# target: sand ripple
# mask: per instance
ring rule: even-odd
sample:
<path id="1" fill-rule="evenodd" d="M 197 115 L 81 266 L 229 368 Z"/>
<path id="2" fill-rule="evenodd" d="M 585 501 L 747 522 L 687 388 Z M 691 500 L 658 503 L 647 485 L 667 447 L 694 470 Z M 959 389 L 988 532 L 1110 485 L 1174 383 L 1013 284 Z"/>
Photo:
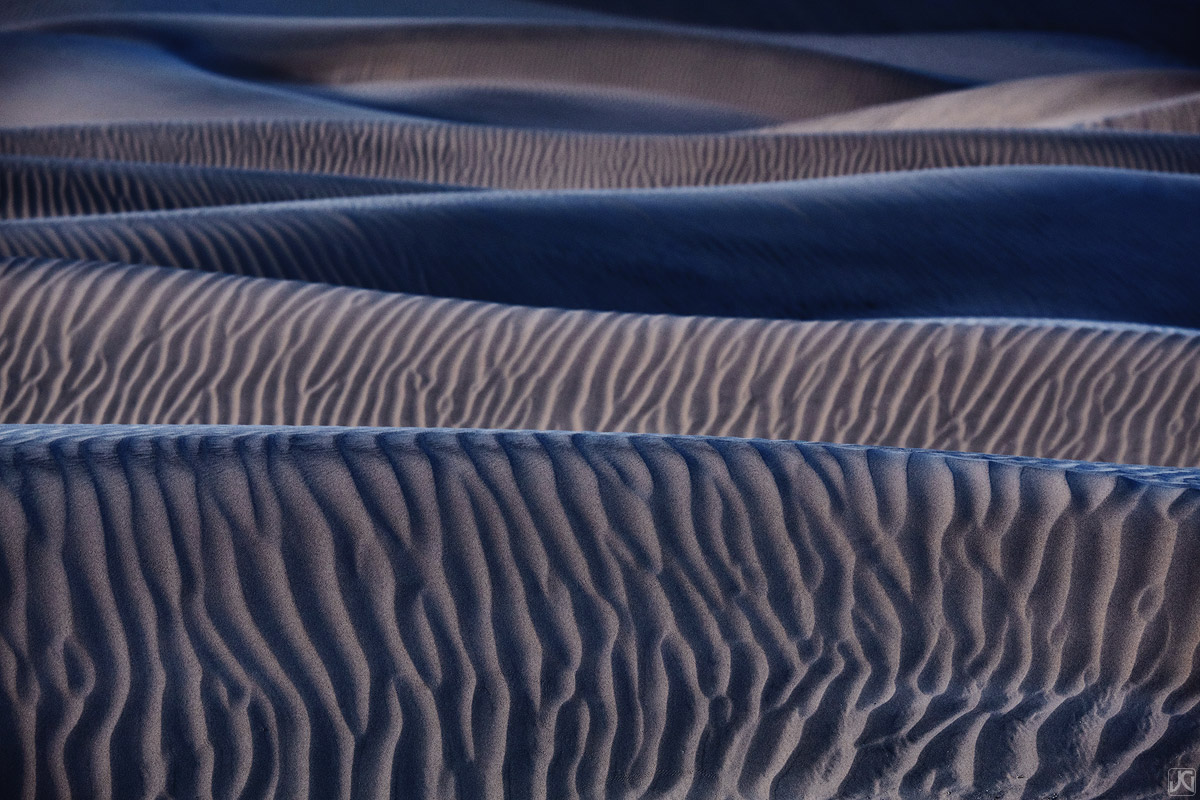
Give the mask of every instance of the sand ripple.
<path id="1" fill-rule="evenodd" d="M 208 423 L 406 426 L 623 431 L 834 441 L 1159 465 L 1200 466 L 1200 334 L 1190 330 L 1045 320 L 906 320 L 797 322 L 598 313 L 517 307 L 144 267 L 24 260 L 0 265 L 0 423 Z"/>
<path id="2" fill-rule="evenodd" d="M 25 798 L 549 798 L 1135 800 L 1163 797 L 1169 769 L 1200 766 L 1200 60 L 1188 35 L 1195 12 L 1101 1 L 1080 14 L 1059 0 L 989 3 L 769 2 L 775 33 L 694 28 L 505 0 L 436 4 L 487 19 L 326 19 L 144 14 L 26 20 L 31 0 L 15 0 L 0 28 L 0 796 Z M 689 4 L 638 0 L 671 16 L 762 24 L 766 0 Z M 100 0 L 48 0 L 63 11 Z"/>
<path id="3" fill-rule="evenodd" d="M 156 796 L 183 784 L 202 796 L 442 797 L 711 796 L 920 796 L 981 791 L 992 797 L 1153 793 L 1173 760 L 1200 758 L 1195 657 L 1200 648 L 1200 608 L 1188 601 L 1200 563 L 1200 482 L 1190 472 L 1183 486 L 1137 470 L 1085 471 L 1067 464 L 872 448 L 657 436 L 310 429 L 48 428 L 0 428 L 3 684 L 8 769 L 28 770 L 30 790 L 49 797 L 106 785 L 118 796 Z"/>

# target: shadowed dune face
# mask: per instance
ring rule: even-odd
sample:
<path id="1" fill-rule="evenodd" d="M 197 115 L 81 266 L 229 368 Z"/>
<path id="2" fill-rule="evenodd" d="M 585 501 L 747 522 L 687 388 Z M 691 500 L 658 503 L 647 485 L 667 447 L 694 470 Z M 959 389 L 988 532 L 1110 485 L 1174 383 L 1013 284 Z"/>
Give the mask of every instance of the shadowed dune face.
<path id="1" fill-rule="evenodd" d="M 7 578 L 2 585 L 5 680 L 0 692 L 11 770 L 38 763 L 40 791 L 62 795 L 102 781 L 123 796 L 158 795 L 181 778 L 203 795 L 498 797 L 646 796 L 921 796 L 985 791 L 991 796 L 1146 796 L 1176 759 L 1199 759 L 1194 669 L 1200 633 L 1197 605 L 1184 601 L 1200 563 L 1196 473 L 1096 472 L 1065 465 L 909 451 L 727 440 L 527 433 L 234 429 L 33 428 L 0 427 L 0 540 Z"/>
<path id="2" fill-rule="evenodd" d="M 1200 275 L 1194 267 L 1200 239 L 1200 178 L 1094 169 L 1058 170 L 1044 168 L 923 173 L 756 186 L 712 191 L 403 194 L 355 198 L 154 213 L 0 222 L 0 256 L 34 256 L 119 261 L 518 304 L 645 312 L 804 319 L 929 316 L 1067 317 L 1200 327 Z"/>
<path id="3" fill-rule="evenodd" d="M 332 23 L 317 27 L 296 23 L 128 23 L 106 21 L 100 24 L 63 23 L 39 32 L 12 33 L 2 62 L 21 79 L 61 82 L 57 97 L 74 102 L 60 110 L 49 104 L 7 107 L 0 119 L 10 125 L 60 124 L 75 121 L 116 121 L 136 119 L 246 117 L 359 115 L 379 102 L 355 90 L 355 85 L 397 81 L 394 92 L 414 91 L 431 83 L 540 84 L 568 89 L 617 90 L 647 93 L 642 116 L 654 95 L 740 111 L 745 118 L 797 119 L 927 94 L 953 85 L 933 77 L 793 46 L 713 35 L 699 36 L 628 27 L 479 24 L 463 23 L 420 24 Z M 125 80 L 103 94 L 119 92 L 139 107 L 79 106 L 75 93 L 86 96 L 87 87 L 113 82 L 112 75 L 94 75 L 95 69 L 124 72 Z M 429 108 L 446 110 L 453 121 L 478 108 L 472 94 L 455 97 L 447 91 Z M 525 119 L 512 115 L 521 127 L 539 127 L 539 115 Z M 313 96 L 314 90 L 346 100 L 341 104 Z M 558 104 L 557 108 L 569 122 L 572 108 Z M 161 97 L 169 104 L 135 101 Z M 28 96 L 18 84 L 14 97 Z M 619 92 L 609 99 L 619 109 Z M 593 113 L 577 121 L 581 128 Z"/>
<path id="4" fill-rule="evenodd" d="M 124 15 L 37 19 L 22 0 L 1 9 L 0 156 L 0 797 L 526 798 L 1143 800 L 1163 796 L 1171 769 L 1200 766 L 1200 67 L 1181 39 L 1191 14 L 1129 10 L 1126 41 L 1087 37 L 1112 31 L 1113 4 L 1099 3 L 1076 26 L 1052 0 L 1037 31 L 1022 33 L 1031 5 L 917 4 L 894 4 L 843 37 L 851 12 L 818 1 L 781 7 L 775 33 L 683 27 L 506 0 L 441 5 L 405 0 L 384 20 L 151 14 L 163 0 L 135 0 Z M 715 9 L 755 26 L 763 4 L 747 0 Z M 104 0 L 53 0 L 53 9 L 93 14 Z"/>
<path id="5" fill-rule="evenodd" d="M 779 3 L 768 0 L 747 0 L 735 3 L 706 0 L 685 3 L 678 0 L 562 0 L 561 6 L 601 9 L 609 12 L 682 22 L 779 31 L 812 31 L 830 33 L 962 31 L 1047 31 L 1088 34 L 1124 40 L 1175 53 L 1185 58 L 1200 59 L 1200 50 L 1194 32 L 1200 25 L 1200 7 L 1175 0 L 1150 0 L 1140 5 L 1135 14 L 1123 0 L 1099 0 L 1083 6 L 1073 0 L 1012 0 L 1003 4 L 985 2 L 953 3 L 942 0 L 914 0 L 901 4 L 880 0 L 818 0 L 802 3 Z"/>

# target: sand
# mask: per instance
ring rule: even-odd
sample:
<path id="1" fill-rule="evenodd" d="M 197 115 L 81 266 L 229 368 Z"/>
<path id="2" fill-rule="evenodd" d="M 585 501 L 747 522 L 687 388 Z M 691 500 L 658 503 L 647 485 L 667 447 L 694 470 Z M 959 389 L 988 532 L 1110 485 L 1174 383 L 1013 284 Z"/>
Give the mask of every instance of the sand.
<path id="1" fill-rule="evenodd" d="M 908 320 L 797 322 L 599 313 L 518 307 L 145 267 L 23 260 L 0 265 L 0 387 L 0 423 L 210 423 L 588 430 L 753 437 L 872 444 L 1114 462 L 1200 467 L 1200 335 L 1193 330 L 1047 320 Z"/>
<path id="2" fill-rule="evenodd" d="M 776 128 L 781 131 L 890 130 L 940 128 L 944 129 L 1078 127 L 1094 127 L 1106 120 L 1143 114 L 1145 110 L 1167 104 L 1192 107 L 1200 96 L 1200 72 L 1193 70 L 1139 70 L 1135 71 L 1106 71 L 998 82 L 979 87 L 898 102 L 791 123 Z M 1179 133 L 1200 133 L 1200 115 L 1180 118 L 1181 126 L 1168 117 L 1145 117 L 1140 129 Z M 1160 129 L 1154 125 L 1161 119 L 1165 123 Z"/>
<path id="3" fill-rule="evenodd" d="M 41 795 L 89 794 L 99 784 L 120 796 L 154 796 L 183 784 L 200 796 L 445 797 L 716 796 L 1141 796 L 1169 763 L 1199 759 L 1194 661 L 1200 642 L 1200 610 L 1188 601 L 1200 563 L 1200 486 L 1193 471 L 1087 470 L 1067 463 L 781 442 L 620 435 L 293 428 L 17 427 L 0 428 L 0 544 L 7 573 L 3 697 L 9 775 L 35 773 Z"/>
<path id="4" fill-rule="evenodd" d="M 159 211 L 189 208 L 224 207 L 290 201 L 431 192 L 449 193 L 459 188 L 452 185 L 281 172 L 191 167 L 161 164 L 128 164 L 91 160 L 0 157 L 0 170 L 4 191 L 0 198 L 0 222 L 23 219 L 89 215 L 120 214 L 136 211 Z"/>
<path id="5" fill-rule="evenodd" d="M 545 3 L 406 1 L 388 8 L 305 0 L 290 15 L 268 1 L 189 3 L 131 0 L 54 0 L 39 12 L 24 0 L 0 9 L 0 796 L 26 798 L 548 798 L 1138 800 L 1165 796 L 1170 769 L 1200 766 L 1200 103 L 1200 55 L 1188 37 L 1190 10 L 1101 4 L 1074 16 L 1062 4 L 806 3 L 764 18 L 762 4 L 644 4 L 642 19 Z"/>
<path id="6" fill-rule="evenodd" d="M 692 102 L 768 119 L 798 119 L 929 94 L 955 85 L 920 73 L 753 38 L 662 31 L 654 27 L 446 22 L 425 23 L 242 21 L 232 18 L 166 19 L 63 22 L 7 34 L 16 46 L 7 47 L 0 65 L 19 78 L 5 94 L 29 96 L 21 81 L 62 82 L 53 95 L 64 103 L 6 104 L 1 120 L 7 124 L 27 126 L 72 120 L 95 122 L 220 117 L 277 119 L 290 116 L 365 116 L 384 99 L 362 102 L 364 89 L 394 80 L 401 113 L 404 97 L 420 89 L 448 92 L 463 85 L 480 94 L 490 86 L 539 87 L 644 94 L 649 101 Z M 78 101 L 100 82 L 109 87 L 88 106 Z M 449 93 L 443 104 L 477 109 L 470 95 L 455 102 Z M 129 76 L 115 85 L 109 71 Z M 523 126 L 539 127 L 536 115 Z"/>
<path id="7" fill-rule="evenodd" d="M 799 319 L 934 316 L 1064 317 L 1200 327 L 1200 275 L 1194 267 L 1200 241 L 1200 177 L 1098 169 L 1010 168 L 906 173 L 704 190 L 577 192 L 415 193 L 153 212 L 0 222 L 0 256 L 39 256 L 158 265 L 516 304 L 642 312 Z"/>
<path id="8" fill-rule="evenodd" d="M 1008 166 L 1094 166 L 1189 174 L 1200 173 L 1200 140 L 1195 136 L 1119 130 L 1070 130 L 866 131 L 804 134 L 652 135 L 611 135 L 418 122 L 306 120 L 77 125 L 0 129 L 0 154 L 327 174 L 523 190 L 681 187 L 755 183 L 953 167 Z"/>

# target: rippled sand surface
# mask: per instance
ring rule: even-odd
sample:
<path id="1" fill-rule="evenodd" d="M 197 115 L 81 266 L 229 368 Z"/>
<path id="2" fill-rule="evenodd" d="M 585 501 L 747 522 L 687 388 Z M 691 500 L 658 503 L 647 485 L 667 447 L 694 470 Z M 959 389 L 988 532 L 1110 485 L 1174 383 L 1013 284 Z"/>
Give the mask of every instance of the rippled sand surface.
<path id="1" fill-rule="evenodd" d="M 781 12 L 770 31 L 755 0 L 733 8 L 649 3 L 637 19 L 595 2 L 585 9 L 522 2 L 405 7 L 406 15 L 372 19 L 164 12 L 154 1 L 116 15 L 60 2 L 49 15 L 15 4 L 0 27 L 0 786 L 3 797 L 198 798 L 1149 798 L 1166 796 L 1172 768 L 1200 767 L 1200 66 L 1163 13 L 1120 36 L 1104 3 L 1074 29 L 1046 2 L 1043 30 L 997 31 L 984 3 L 932 25 L 915 2 L 904 25 L 882 7 L 862 25 L 818 7 L 806 25 Z"/>

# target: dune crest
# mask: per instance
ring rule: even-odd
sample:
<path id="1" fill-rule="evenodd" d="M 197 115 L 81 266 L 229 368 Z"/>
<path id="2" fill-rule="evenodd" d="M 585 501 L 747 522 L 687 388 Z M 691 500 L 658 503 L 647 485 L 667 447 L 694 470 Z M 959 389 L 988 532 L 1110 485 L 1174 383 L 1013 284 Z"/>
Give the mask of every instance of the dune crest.
<path id="1" fill-rule="evenodd" d="M 9 345 L 0 362 L 0 423 L 207 423 L 401 426 L 622 431 L 795 439 L 1017 454 L 1043 457 L 1200 467 L 1200 425 L 1192 411 L 1200 402 L 1200 334 L 1189 330 L 1044 320 L 907 320 L 798 322 L 558 311 L 362 291 L 293 282 L 208 276 L 189 271 L 66 262 L 19 261 L 0 266 L 0 339 Z"/>

